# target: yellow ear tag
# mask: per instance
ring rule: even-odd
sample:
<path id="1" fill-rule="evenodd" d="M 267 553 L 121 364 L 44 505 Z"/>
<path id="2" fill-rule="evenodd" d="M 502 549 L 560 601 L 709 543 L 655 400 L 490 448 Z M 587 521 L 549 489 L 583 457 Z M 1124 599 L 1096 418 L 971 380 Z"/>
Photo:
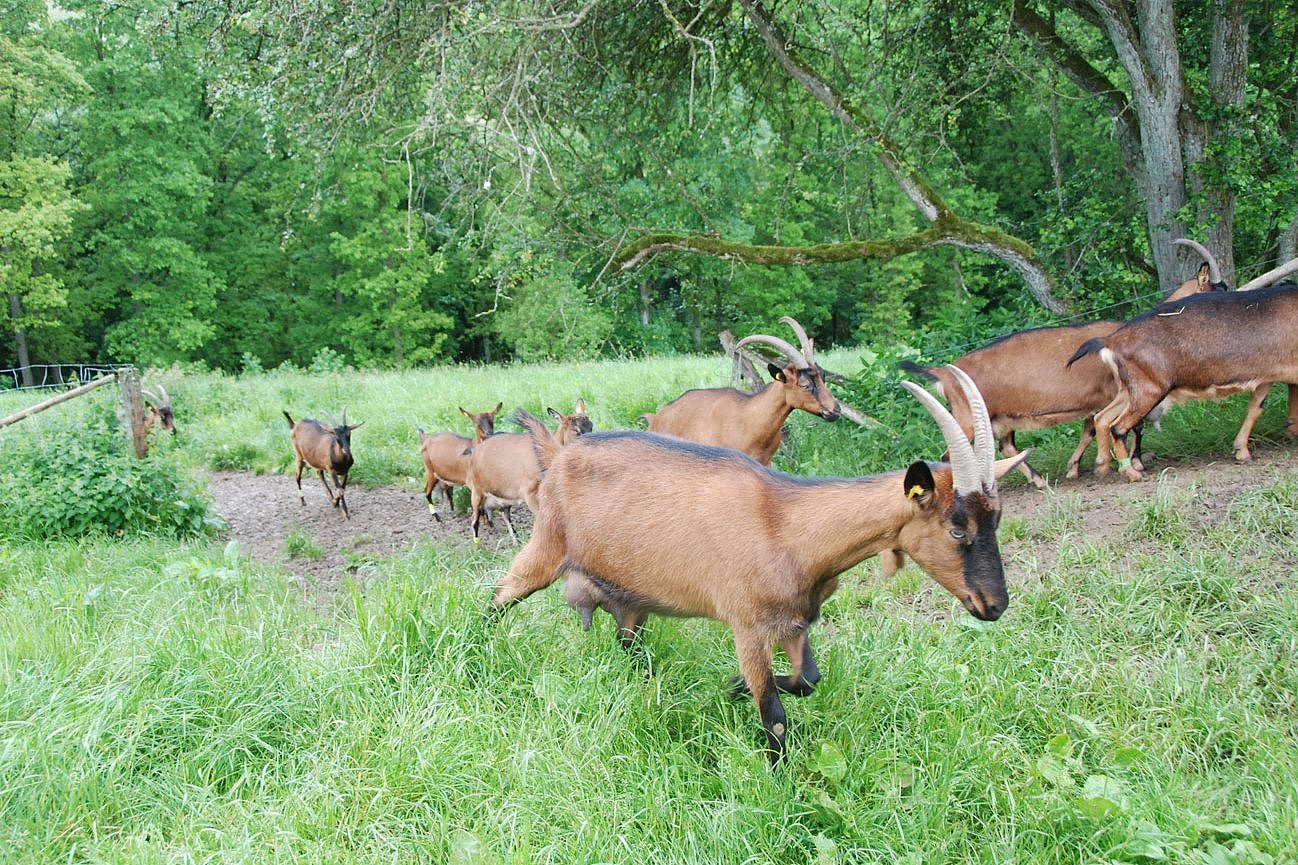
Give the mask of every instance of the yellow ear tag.
<path id="1" fill-rule="evenodd" d="M 907 493 L 907 498 L 916 498 L 924 494 L 924 488 L 917 484 L 911 487 Z"/>

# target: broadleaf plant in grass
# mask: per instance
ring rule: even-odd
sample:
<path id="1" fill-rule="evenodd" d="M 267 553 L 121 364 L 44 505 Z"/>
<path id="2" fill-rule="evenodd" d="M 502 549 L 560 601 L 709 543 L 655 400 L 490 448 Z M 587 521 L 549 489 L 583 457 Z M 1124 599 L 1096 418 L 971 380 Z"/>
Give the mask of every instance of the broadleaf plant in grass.
<path id="1" fill-rule="evenodd" d="M 221 519 L 208 511 L 208 501 L 197 482 L 184 475 L 175 464 L 159 456 L 140 460 L 130 453 L 109 401 L 103 399 L 66 423 L 36 428 L 36 434 L 18 438 L 0 452 L 0 533 L 25 538 L 76 537 L 99 533 L 113 535 L 143 533 L 185 537 L 213 534 L 223 528 Z"/>

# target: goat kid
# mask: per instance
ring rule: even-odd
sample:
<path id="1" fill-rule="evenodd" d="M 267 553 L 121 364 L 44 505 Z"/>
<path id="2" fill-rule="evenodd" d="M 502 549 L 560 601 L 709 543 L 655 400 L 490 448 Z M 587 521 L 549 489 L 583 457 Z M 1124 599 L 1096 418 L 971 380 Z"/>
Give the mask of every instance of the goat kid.
<path id="1" fill-rule="evenodd" d="M 629 642 L 646 613 L 709 617 L 726 623 L 733 632 L 743 683 L 757 705 L 771 760 L 777 764 L 786 752 L 787 718 L 776 689 L 795 694 L 809 694 L 819 678 L 806 635 L 844 570 L 885 549 L 902 548 L 980 620 L 996 620 L 1007 609 L 1008 597 L 996 534 L 1001 509 L 996 479 L 1025 456 L 994 461 L 990 422 L 972 381 L 957 373 L 974 411 L 976 434 L 972 444 L 948 411 L 921 386 L 903 382 L 939 423 L 951 455 L 950 465 L 916 461 L 905 471 L 854 479 L 800 478 L 777 472 L 738 452 L 646 432 L 623 431 L 588 435 L 564 447 L 538 422 L 521 415 L 534 441 L 544 474 L 540 490 L 542 502 L 532 534 L 496 587 L 491 603 L 492 617 L 558 579 L 581 580 L 567 595 L 589 610 L 600 605 L 618 617 L 620 638 Z M 790 659 L 791 674 L 775 677 L 771 654 L 778 643 Z"/>
<path id="2" fill-rule="evenodd" d="M 461 407 L 459 411 L 469 419 L 474 428 L 474 438 L 468 438 L 448 431 L 428 436 L 422 428 L 418 428 L 421 458 L 425 468 L 426 476 L 424 495 L 430 512 L 435 521 L 441 522 L 441 518 L 433 501 L 433 491 L 439 490 L 447 510 L 453 513 L 453 487 L 466 485 L 472 447 L 493 434 L 495 418 L 503 406 L 502 402 L 489 412 L 469 413 Z"/>
<path id="3" fill-rule="evenodd" d="M 487 509 L 501 509 L 511 540 L 518 542 L 510 518 L 513 505 L 526 504 L 535 515 L 539 510 L 538 495 L 542 472 L 530 436 L 525 433 L 497 433 L 476 444 L 471 451 L 466 482 L 470 489 L 473 536 L 475 544 L 480 542 L 479 530 L 482 523 L 492 525 Z M 593 430 L 583 399 L 578 400 L 572 414 L 565 415 L 552 408 L 546 410 L 559 423 L 554 437 L 562 446 Z"/>
<path id="4" fill-rule="evenodd" d="M 349 472 L 354 463 L 350 442 L 350 433 L 365 422 L 348 425 L 346 421 L 346 407 L 343 406 L 341 424 L 329 417 L 329 427 L 313 419 L 305 419 L 295 422 L 287 410 L 282 411 L 290 426 L 291 439 L 296 461 L 296 481 L 302 505 L 306 504 L 301 479 L 304 466 L 309 466 L 317 471 L 334 508 L 341 506 L 346 518 L 350 518 L 344 495 Z M 330 488 L 324 474 L 327 469 L 331 474 L 337 493 Z"/>
<path id="5" fill-rule="evenodd" d="M 773 381 L 760 391 L 751 394 L 734 388 L 694 389 L 663 406 L 655 413 L 646 414 L 649 431 L 701 443 L 730 448 L 746 453 L 765 465 L 769 465 L 781 441 L 783 425 L 793 410 L 799 409 L 819 416 L 828 421 L 836 421 L 843 411 L 825 383 L 823 373 L 814 360 L 814 343 L 795 319 L 785 315 L 780 320 L 792 329 L 800 341 L 801 352 L 780 338 L 761 334 L 744 337 L 735 347 L 759 342 L 773 347 L 787 358 L 788 364 L 782 368 L 772 363 L 767 365 Z"/>
<path id="6" fill-rule="evenodd" d="M 1289 284 L 1242 292 L 1200 294 L 1162 305 L 1131 320 L 1110 335 L 1087 340 L 1067 362 L 1071 365 L 1094 353 L 1109 367 L 1119 388 L 1113 400 L 1097 414 L 1096 424 L 1111 430 L 1120 472 L 1131 481 L 1143 479 L 1143 471 L 1132 464 L 1125 447 L 1124 434 L 1161 402 L 1173 404 L 1193 399 L 1217 399 L 1246 390 L 1254 391 L 1244 423 L 1232 444 L 1236 459 L 1249 460 L 1248 437 L 1272 382 L 1298 383 L 1298 285 Z"/>

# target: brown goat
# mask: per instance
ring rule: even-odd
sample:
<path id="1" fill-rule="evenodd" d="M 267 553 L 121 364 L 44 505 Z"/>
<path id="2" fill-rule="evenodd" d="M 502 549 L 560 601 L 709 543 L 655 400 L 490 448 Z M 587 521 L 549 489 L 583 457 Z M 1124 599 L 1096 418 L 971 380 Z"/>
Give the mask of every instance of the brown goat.
<path id="1" fill-rule="evenodd" d="M 475 434 L 472 439 L 450 432 L 427 435 L 422 428 L 418 429 L 421 458 L 427 474 L 424 493 L 431 516 L 440 523 L 441 518 L 433 501 L 433 490 L 440 490 L 443 501 L 449 511 L 453 512 L 453 487 L 466 485 L 472 447 L 494 433 L 494 419 L 503 406 L 503 401 L 489 412 L 469 413 L 461 407 L 459 411 L 467 417 L 473 425 Z"/>
<path id="2" fill-rule="evenodd" d="M 1086 360 L 1069 369 L 1065 364 L 1078 345 L 1094 337 L 1107 335 L 1123 325 L 1118 321 L 1100 321 L 1084 324 L 1039 328 L 1013 333 L 971 352 L 953 362 L 975 382 L 985 402 L 995 438 L 1005 456 L 1018 454 L 1014 432 L 1041 429 L 1084 418 L 1079 444 L 1068 461 L 1066 477 L 1077 478 L 1082 455 L 1098 433 L 1092 417 L 1112 401 L 1117 389 L 1109 369 L 1097 358 Z M 952 413 L 968 436 L 974 435 L 970 408 L 948 368 L 903 362 L 899 365 L 906 371 L 936 381 L 936 389 L 948 400 Z M 1106 431 L 1101 429 L 1095 471 L 1099 474 L 1107 473 L 1109 452 Z M 1047 486 L 1046 480 L 1025 461 L 1017 466 L 1038 490 Z"/>
<path id="3" fill-rule="evenodd" d="M 147 455 L 148 447 L 148 437 L 152 429 L 156 426 L 175 435 L 176 429 L 170 398 L 163 386 L 159 384 L 157 388 L 157 393 L 147 390 L 142 390 L 142 395 L 146 398 L 148 405 L 143 421 L 144 451 Z"/>
<path id="4" fill-rule="evenodd" d="M 842 407 L 826 387 L 823 372 L 814 361 L 813 342 L 796 320 L 786 315 L 779 320 L 791 326 L 800 341 L 801 353 L 783 340 L 767 335 L 751 335 L 739 341 L 737 347 L 759 342 L 774 347 L 790 361 L 786 367 L 767 364 L 773 381 L 760 391 L 750 393 L 731 388 L 694 389 L 663 406 L 655 413 L 646 414 L 649 431 L 701 443 L 736 449 L 768 466 L 781 441 L 783 424 L 794 409 L 800 409 L 834 422 L 841 415 Z"/>
<path id="5" fill-rule="evenodd" d="M 1081 459 L 1091 441 L 1098 437 L 1095 473 L 1104 476 L 1110 469 L 1109 430 L 1095 427 L 1094 415 L 1114 400 L 1118 388 L 1110 370 L 1097 358 L 1084 358 L 1070 368 L 1065 365 L 1077 347 L 1088 339 L 1108 335 L 1123 325 L 1120 321 L 1103 320 L 1090 323 L 1032 329 L 1011 334 L 952 361 L 973 379 L 986 402 L 996 440 L 1005 456 L 1017 454 L 1015 432 L 1042 429 L 1083 418 L 1083 426 L 1077 447 L 1068 461 L 1065 478 L 1073 479 L 1079 475 Z M 1177 239 L 1174 243 L 1195 249 L 1204 259 L 1196 276 L 1177 287 L 1165 303 L 1207 291 L 1227 290 L 1217 261 L 1205 247 L 1189 239 Z M 943 367 L 925 367 L 903 360 L 900 368 L 936 381 L 938 392 L 947 397 L 952 412 L 968 435 L 972 435 L 969 407 Z M 1048 483 L 1026 460 L 1018 466 L 1035 488 L 1044 489 Z M 1133 465 L 1140 467 L 1141 425 L 1134 427 Z M 898 562 L 884 557 L 884 571 L 891 574 Z M 1156 420 L 1161 413 L 1161 407 L 1151 417 Z"/>
<path id="6" fill-rule="evenodd" d="M 535 515 L 538 510 L 538 493 L 542 472 L 530 436 L 524 433 L 497 433 L 476 444 L 471 450 L 467 480 L 471 493 L 472 528 L 475 543 L 479 542 L 480 523 L 491 524 L 488 509 L 501 509 L 510 538 L 517 541 L 510 517 L 513 505 L 526 504 Z M 572 414 L 564 415 L 552 408 L 546 410 L 558 423 L 556 434 L 559 444 L 564 445 L 593 429 L 583 400 L 578 400 Z"/>
<path id="7" fill-rule="evenodd" d="M 1119 389 L 1112 402 L 1098 413 L 1096 423 L 1112 431 L 1120 472 L 1130 480 L 1142 480 L 1144 472 L 1131 464 L 1122 436 L 1160 402 L 1173 404 L 1193 399 L 1217 399 L 1246 390 L 1254 391 L 1246 419 L 1233 443 L 1236 459 L 1249 460 L 1248 437 L 1271 382 L 1298 383 L 1298 285 L 1282 285 L 1253 291 L 1202 294 L 1162 305 L 1129 321 L 1111 335 L 1087 340 L 1068 361 L 1071 365 L 1095 353 L 1111 370 Z"/>
<path id="8" fill-rule="evenodd" d="M 819 616 L 822 604 L 837 588 L 839 574 L 871 555 L 899 545 L 979 619 L 996 620 L 1009 604 L 996 533 L 1001 508 L 996 481 L 1016 460 L 993 461 L 990 424 L 972 381 L 959 375 L 975 408 L 977 434 L 972 445 L 953 418 L 930 393 L 910 382 L 902 383 L 934 414 L 953 457 L 950 466 L 917 461 L 904 471 L 856 479 L 800 478 L 774 471 L 743 453 L 646 432 L 622 431 L 584 436 L 563 448 L 535 418 L 521 417 L 535 442 L 544 474 L 539 495 L 544 502 L 530 538 L 499 582 L 490 604 L 493 615 L 561 578 L 585 580 L 568 597 L 584 607 L 604 606 L 618 617 L 620 638 L 629 642 L 646 613 L 709 617 L 726 623 L 733 631 L 743 684 L 756 703 L 773 763 L 784 756 L 787 719 L 776 689 L 806 695 L 819 679 L 806 631 Z M 771 653 L 777 643 L 785 650 L 792 668 L 789 676 L 774 676 Z"/>
<path id="9" fill-rule="evenodd" d="M 289 424 L 296 463 L 296 481 L 301 502 L 305 507 L 305 496 L 302 489 L 301 478 L 304 465 L 316 469 L 334 508 L 341 506 L 346 518 L 350 518 L 344 495 L 349 472 L 354 463 L 350 445 L 350 433 L 365 422 L 349 425 L 346 421 L 346 407 L 343 406 L 341 423 L 336 423 L 330 417 L 330 427 L 312 419 L 303 419 L 295 423 L 287 410 L 282 411 Z M 324 474 L 325 470 L 330 471 L 336 490 L 331 490 Z"/>

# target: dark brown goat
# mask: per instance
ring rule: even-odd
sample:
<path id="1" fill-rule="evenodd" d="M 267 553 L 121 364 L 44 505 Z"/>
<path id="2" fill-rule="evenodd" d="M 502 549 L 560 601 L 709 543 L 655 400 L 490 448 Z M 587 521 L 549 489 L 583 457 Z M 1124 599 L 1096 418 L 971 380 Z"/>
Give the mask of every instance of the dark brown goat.
<path id="1" fill-rule="evenodd" d="M 418 429 L 421 458 L 427 474 L 424 493 L 431 516 L 440 523 L 441 518 L 433 501 L 433 490 L 440 490 L 442 498 L 448 510 L 453 512 L 453 494 L 454 486 L 466 486 L 472 447 L 494 433 L 494 420 L 504 404 L 500 403 L 489 412 L 470 413 L 463 409 L 459 409 L 473 424 L 475 435 L 472 439 L 450 432 L 427 435 L 422 428 Z"/>
<path id="2" fill-rule="evenodd" d="M 487 438 L 472 448 L 467 479 L 471 494 L 472 529 L 475 543 L 479 542 L 479 530 L 482 523 L 491 524 L 488 509 L 501 509 L 510 538 L 517 541 L 510 517 L 513 505 L 526 504 L 534 514 L 538 511 L 538 490 L 541 483 L 541 469 L 530 437 L 524 433 L 498 433 Z M 583 400 L 578 400 L 573 413 L 565 415 L 552 408 L 547 411 L 558 423 L 556 434 L 558 443 L 563 445 L 592 430 L 592 425 Z"/>
<path id="3" fill-rule="evenodd" d="M 335 423 L 331 417 L 329 427 L 313 419 L 305 419 L 295 422 L 287 410 L 282 411 L 289 424 L 296 463 L 296 481 L 301 501 L 305 506 L 305 497 L 301 483 L 303 468 L 308 465 L 318 471 L 321 481 L 334 508 L 341 506 L 346 518 L 350 518 L 344 495 L 349 472 L 354 463 L 350 445 L 350 433 L 365 422 L 349 425 L 346 421 L 346 407 L 343 407 L 341 423 Z M 324 474 L 326 470 L 330 471 L 337 493 L 329 487 Z"/>
<path id="4" fill-rule="evenodd" d="M 1111 334 L 1086 341 L 1068 361 L 1071 365 L 1095 353 L 1109 367 L 1120 387 L 1111 403 L 1099 412 L 1095 422 L 1112 431 L 1120 471 L 1130 480 L 1143 479 L 1143 472 L 1131 464 L 1122 436 L 1161 402 L 1172 404 L 1193 399 L 1216 399 L 1249 389 L 1255 393 L 1247 417 L 1233 444 L 1237 459 L 1249 459 L 1247 441 L 1266 390 L 1272 382 L 1298 383 L 1298 285 L 1285 285 L 1243 292 L 1201 294 L 1166 304 L 1133 319 Z"/>
<path id="5" fill-rule="evenodd" d="M 624 431 L 584 436 L 563 448 L 535 418 L 521 417 L 535 442 L 544 474 L 539 493 L 543 503 L 530 538 L 498 584 L 490 606 L 495 614 L 561 578 L 584 580 L 569 597 L 585 607 L 603 606 L 618 616 L 620 637 L 628 642 L 646 613 L 709 617 L 726 623 L 733 632 L 743 683 L 756 702 L 772 760 L 778 762 L 785 752 L 787 718 L 776 689 L 808 694 L 818 679 L 806 632 L 838 585 L 838 574 L 885 549 L 901 547 L 979 619 L 996 620 L 1009 604 L 996 533 L 1000 512 L 997 478 L 1017 460 L 994 461 L 989 421 L 971 381 L 961 376 L 975 410 L 976 437 L 972 445 L 950 414 L 931 394 L 912 382 L 903 383 L 937 419 L 953 459 L 949 466 L 917 461 L 904 471 L 857 479 L 806 479 L 777 472 L 738 452 L 651 433 Z M 793 667 L 789 676 L 773 675 L 772 651 L 782 645 Z"/>
<path id="6" fill-rule="evenodd" d="M 694 389 L 663 406 L 655 413 L 646 414 L 648 431 L 741 451 L 768 466 L 781 441 L 782 427 L 793 410 L 801 409 L 829 421 L 837 420 L 843 409 L 825 384 L 823 372 L 814 361 L 814 343 L 796 320 L 786 315 L 779 320 L 790 326 L 800 341 L 801 353 L 785 341 L 769 335 L 751 335 L 739 341 L 737 347 L 761 342 L 779 350 L 789 361 L 785 367 L 767 364 L 773 381 L 760 391 L 750 393 L 731 388 Z"/>

